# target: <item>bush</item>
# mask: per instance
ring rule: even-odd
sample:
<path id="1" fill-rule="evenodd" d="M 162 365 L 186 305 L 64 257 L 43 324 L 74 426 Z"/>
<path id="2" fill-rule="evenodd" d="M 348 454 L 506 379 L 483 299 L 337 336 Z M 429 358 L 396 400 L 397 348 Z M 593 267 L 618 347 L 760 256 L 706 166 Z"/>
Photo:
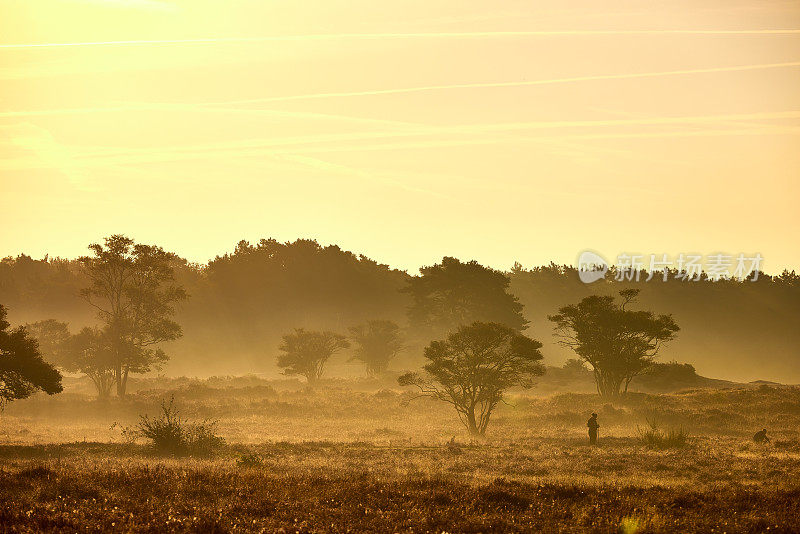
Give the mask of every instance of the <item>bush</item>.
<path id="1" fill-rule="evenodd" d="M 240 456 L 237 460 L 237 466 L 242 467 L 258 467 L 263 465 L 263 460 L 258 454 L 254 453 L 247 453 Z"/>
<path id="2" fill-rule="evenodd" d="M 670 392 L 697 386 L 703 384 L 703 378 L 697 374 L 695 368 L 689 364 L 680 364 L 674 361 L 667 363 L 652 363 L 644 373 L 638 376 L 633 380 L 632 385 L 640 389 L 657 392 Z"/>
<path id="3" fill-rule="evenodd" d="M 682 448 L 687 446 L 689 437 L 688 433 L 682 428 L 671 428 L 666 431 L 660 429 L 655 419 L 651 420 L 647 419 L 647 429 L 637 428 L 640 441 L 646 446 L 650 448 L 657 449 Z"/>
<path id="4" fill-rule="evenodd" d="M 224 444 L 224 440 L 216 434 L 217 421 L 206 420 L 201 423 L 190 423 L 183 419 L 174 404 L 174 396 L 167 402 L 162 400 L 160 416 L 151 418 L 148 414 L 140 416 L 140 421 L 135 430 L 137 437 L 149 439 L 158 452 L 175 455 L 210 455 Z"/>

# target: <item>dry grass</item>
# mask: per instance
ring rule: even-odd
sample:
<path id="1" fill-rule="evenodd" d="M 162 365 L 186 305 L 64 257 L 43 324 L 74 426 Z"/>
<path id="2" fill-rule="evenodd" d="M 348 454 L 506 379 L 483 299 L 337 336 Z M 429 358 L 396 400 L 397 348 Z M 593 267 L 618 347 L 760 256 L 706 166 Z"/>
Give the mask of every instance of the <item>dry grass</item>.
<path id="1" fill-rule="evenodd" d="M 404 406 L 405 394 L 397 391 L 365 391 L 339 384 L 311 392 L 277 383 L 215 389 L 202 385 L 140 392 L 127 401 L 100 405 L 79 395 L 33 399 L 12 405 L 0 421 L 0 481 L 0 526 L 9 531 L 74 530 L 227 531 L 433 531 L 615 531 L 634 532 L 719 531 L 738 532 L 793 531 L 800 522 L 800 390 L 793 388 L 750 388 L 724 391 L 702 390 L 673 395 L 634 395 L 614 405 L 601 402 L 595 396 L 571 394 L 540 398 L 517 395 L 496 414 L 485 442 L 470 442 L 447 407 L 423 401 Z M 220 418 L 219 432 L 229 444 L 211 459 L 161 457 L 145 444 L 125 444 L 110 425 L 113 420 L 128 424 L 172 393 L 188 418 Z M 693 436 L 686 448 L 660 450 L 647 448 L 638 438 L 637 427 L 654 416 L 667 427 L 684 426 Z M 602 432 L 599 448 L 586 445 L 585 420 L 591 410 L 599 412 Z M 775 444 L 761 447 L 749 441 L 753 430 L 767 426 Z M 82 432 L 92 437 L 83 443 Z"/>

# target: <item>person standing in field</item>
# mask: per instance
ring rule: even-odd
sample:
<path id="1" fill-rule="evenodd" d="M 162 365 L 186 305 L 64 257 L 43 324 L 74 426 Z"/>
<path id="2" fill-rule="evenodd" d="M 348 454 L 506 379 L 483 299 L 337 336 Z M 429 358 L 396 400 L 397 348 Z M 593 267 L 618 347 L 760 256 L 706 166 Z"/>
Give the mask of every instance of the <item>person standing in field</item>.
<path id="1" fill-rule="evenodd" d="M 588 431 L 589 435 L 589 445 L 596 445 L 597 443 L 598 430 L 600 426 L 597 421 L 597 414 L 592 412 L 591 416 L 587 422 Z"/>

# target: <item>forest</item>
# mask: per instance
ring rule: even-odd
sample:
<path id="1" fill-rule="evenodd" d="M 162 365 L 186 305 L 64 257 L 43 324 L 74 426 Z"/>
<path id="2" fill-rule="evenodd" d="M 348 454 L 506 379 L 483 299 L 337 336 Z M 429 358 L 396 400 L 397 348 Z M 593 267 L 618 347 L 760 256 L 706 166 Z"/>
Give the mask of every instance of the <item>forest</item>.
<path id="1" fill-rule="evenodd" d="M 543 343 L 544 362 L 558 367 L 575 354 L 554 339 L 552 323 L 546 319 L 561 307 L 590 295 L 612 295 L 630 287 L 640 288 L 640 306 L 675 316 L 682 333 L 664 350 L 661 360 L 692 364 L 703 376 L 742 381 L 757 379 L 800 383 L 800 356 L 795 349 L 800 341 L 800 332 L 794 327 L 800 303 L 800 277 L 795 272 L 761 273 L 756 281 L 720 280 L 680 281 L 671 277 L 664 283 L 658 275 L 648 282 L 616 281 L 612 271 L 602 282 L 582 284 L 573 265 L 515 266 L 497 272 L 466 260 L 443 257 L 441 263 L 421 268 L 419 274 L 396 270 L 360 254 L 306 240 L 283 243 L 265 238 L 256 244 L 240 241 L 231 253 L 216 257 L 204 265 L 193 264 L 167 251 L 176 283 L 188 296 L 175 303 L 175 321 L 182 327 L 182 336 L 164 346 L 170 358 L 162 364 L 162 372 L 172 376 L 207 376 L 252 373 L 279 374 L 276 360 L 281 337 L 295 328 L 332 331 L 347 335 L 348 329 L 374 319 L 392 321 L 402 329 L 406 342 L 391 366 L 397 371 L 420 366 L 423 346 L 455 326 L 478 320 L 512 323 Z M 97 323 L 96 311 L 80 294 L 89 282 L 77 259 L 48 258 L 34 259 L 23 254 L 0 260 L 0 301 L 8 310 L 10 323 L 18 325 L 51 319 L 67 324 L 72 334 Z M 492 271 L 507 295 L 496 300 L 491 292 L 480 293 L 480 284 L 470 284 L 470 268 L 478 277 Z M 456 287 L 449 295 L 452 305 L 467 299 L 471 306 L 442 306 L 439 311 L 429 309 L 422 295 Z M 334 375 L 349 376 L 363 372 L 342 359 L 331 366 Z M 448 317 L 444 309 L 459 309 L 459 317 Z M 445 274 L 448 265 L 457 266 Z"/>

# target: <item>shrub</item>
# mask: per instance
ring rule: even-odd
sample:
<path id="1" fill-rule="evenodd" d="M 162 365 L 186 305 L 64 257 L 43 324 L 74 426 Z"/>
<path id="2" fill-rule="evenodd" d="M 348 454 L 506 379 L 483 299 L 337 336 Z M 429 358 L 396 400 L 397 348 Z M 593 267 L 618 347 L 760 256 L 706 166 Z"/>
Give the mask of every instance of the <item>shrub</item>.
<path id="1" fill-rule="evenodd" d="M 652 391 L 665 392 L 669 392 L 696 386 L 701 385 L 703 380 L 696 372 L 695 368 L 689 364 L 680 364 L 674 361 L 667 363 L 654 363 L 642 374 L 636 377 L 633 382 L 637 387 Z"/>
<path id="2" fill-rule="evenodd" d="M 256 453 L 247 453 L 240 456 L 237 460 L 237 466 L 242 467 L 258 467 L 263 465 L 263 461 L 261 457 Z"/>
<path id="3" fill-rule="evenodd" d="M 161 407 L 161 414 L 157 417 L 151 417 L 147 415 L 140 416 L 140 421 L 135 430 L 137 437 L 149 439 L 158 452 L 176 455 L 209 455 L 224 444 L 224 440 L 216 434 L 217 421 L 206 420 L 201 423 L 188 423 L 180 414 L 174 403 L 174 396 L 167 402 L 162 400 Z"/>
<path id="4" fill-rule="evenodd" d="M 655 419 L 648 419 L 646 429 L 637 428 L 640 440 L 645 446 L 655 449 L 682 448 L 688 445 L 689 434 L 682 428 L 671 428 L 665 431 L 660 429 Z"/>

